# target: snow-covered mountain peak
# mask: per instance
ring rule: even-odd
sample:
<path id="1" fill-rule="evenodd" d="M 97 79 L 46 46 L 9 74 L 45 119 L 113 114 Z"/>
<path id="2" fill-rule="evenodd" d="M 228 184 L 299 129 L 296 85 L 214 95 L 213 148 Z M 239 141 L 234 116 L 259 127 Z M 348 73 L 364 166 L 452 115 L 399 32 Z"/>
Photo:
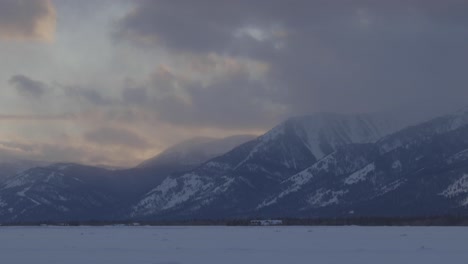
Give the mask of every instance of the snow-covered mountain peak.
<path id="1" fill-rule="evenodd" d="M 262 144 L 272 141 L 282 136 L 289 136 L 285 134 L 291 133 L 299 137 L 303 143 L 317 159 L 319 159 L 332 152 L 336 147 L 352 143 L 370 143 L 375 142 L 383 137 L 400 129 L 400 127 L 392 120 L 385 118 L 365 114 L 349 115 L 330 113 L 318 113 L 311 115 L 294 117 L 289 119 L 271 130 L 260 138 Z"/>

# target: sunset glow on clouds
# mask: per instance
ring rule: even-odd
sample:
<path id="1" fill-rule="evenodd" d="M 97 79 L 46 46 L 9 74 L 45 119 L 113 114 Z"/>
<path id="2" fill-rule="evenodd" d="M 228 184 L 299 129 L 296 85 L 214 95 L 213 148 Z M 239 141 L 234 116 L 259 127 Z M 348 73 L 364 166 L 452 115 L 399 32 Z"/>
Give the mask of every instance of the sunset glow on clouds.
<path id="1" fill-rule="evenodd" d="M 468 104 L 468 75 L 464 72 L 468 65 L 468 22 L 466 1 L 342 1 L 300 0 L 290 4 L 282 0 L 229 1 L 211 0 L 184 1 L 162 0 L 101 0 L 0 0 L 0 156 L 55 161 L 131 166 L 182 140 L 197 136 L 225 136 L 237 134 L 259 134 L 291 116 L 322 112 L 376 112 L 409 113 L 419 116 L 438 114 Z"/>

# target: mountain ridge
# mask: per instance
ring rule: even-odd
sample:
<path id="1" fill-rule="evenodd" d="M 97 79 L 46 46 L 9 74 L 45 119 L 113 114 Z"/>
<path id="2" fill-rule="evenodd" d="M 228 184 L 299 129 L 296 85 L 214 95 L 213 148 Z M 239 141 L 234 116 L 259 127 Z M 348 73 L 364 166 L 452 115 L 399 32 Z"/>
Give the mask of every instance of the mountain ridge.
<path id="1" fill-rule="evenodd" d="M 155 168 L 137 168 L 113 171 L 73 165 L 61 173 L 59 165 L 52 165 L 45 169 L 51 173 L 42 175 L 43 169 L 33 169 L 26 172 L 32 180 L 32 184 L 14 186 L 5 183 L 0 184 L 0 221 L 15 220 L 51 220 L 45 218 L 70 219 L 78 217 L 112 220 L 119 219 L 208 219 L 270 217 L 303 217 L 416 216 L 468 214 L 468 108 L 436 118 L 423 123 L 399 129 L 383 120 L 364 115 L 321 114 L 290 118 L 259 137 L 241 144 L 235 148 L 201 163 L 187 170 L 177 170 L 171 166 Z M 88 189 L 79 189 L 77 184 L 62 186 L 45 181 L 49 177 L 67 181 L 75 177 L 89 184 Z M 65 205 L 61 204 L 60 196 L 71 195 L 77 202 Z M 69 208 L 70 212 L 62 212 L 58 206 Z M 27 212 L 19 215 L 13 215 L 10 208 L 17 212 Z"/>
<path id="2" fill-rule="evenodd" d="M 234 211 L 235 209 L 234 203 L 238 205 L 249 203 L 275 190 L 280 182 L 290 175 L 298 172 L 313 164 L 327 152 L 331 153 L 337 147 L 355 141 L 359 143 L 377 140 L 386 134 L 387 128 L 384 124 L 381 129 L 377 129 L 379 124 L 372 124 L 373 119 L 364 115 L 317 114 L 309 116 L 290 118 L 258 138 L 241 146 L 222 156 L 214 159 L 193 171 L 186 174 L 167 179 L 158 187 L 133 208 L 132 216 L 155 214 L 162 214 L 161 208 L 170 212 L 180 210 L 182 214 L 190 213 L 194 209 L 198 210 L 201 204 L 207 205 L 215 203 L 225 208 L 228 203 Z M 190 204 L 194 199 L 198 202 L 182 209 L 181 204 L 186 203 Z"/>

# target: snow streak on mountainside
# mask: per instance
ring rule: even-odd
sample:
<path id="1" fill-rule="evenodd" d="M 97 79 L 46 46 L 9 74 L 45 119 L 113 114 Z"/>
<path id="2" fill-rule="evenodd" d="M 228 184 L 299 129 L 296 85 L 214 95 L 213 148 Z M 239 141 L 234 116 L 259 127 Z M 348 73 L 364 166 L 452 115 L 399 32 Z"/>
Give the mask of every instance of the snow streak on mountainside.
<path id="1" fill-rule="evenodd" d="M 362 115 L 350 116 L 328 113 L 325 113 L 312 116 L 293 118 L 288 121 L 293 124 L 296 133 L 303 141 L 306 146 L 317 159 L 320 159 L 340 146 L 353 143 L 370 143 L 375 142 L 383 137 L 396 131 L 402 127 L 397 127 L 391 120 L 382 120 L 370 115 Z"/>
<path id="2" fill-rule="evenodd" d="M 457 198 L 462 197 L 459 201 L 459 205 L 465 207 L 463 206 L 468 206 L 468 174 L 464 174 L 458 179 L 457 179 L 444 190 L 441 194 L 447 198 Z"/>

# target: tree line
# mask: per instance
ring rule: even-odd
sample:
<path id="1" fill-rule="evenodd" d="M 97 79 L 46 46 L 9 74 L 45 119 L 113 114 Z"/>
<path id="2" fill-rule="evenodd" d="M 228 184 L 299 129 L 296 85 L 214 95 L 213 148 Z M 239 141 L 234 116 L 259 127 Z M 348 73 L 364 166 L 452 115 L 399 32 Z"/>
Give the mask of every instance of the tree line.
<path id="1" fill-rule="evenodd" d="M 353 225 L 360 226 L 468 226 L 468 216 L 461 216 L 442 216 L 420 217 L 361 217 L 339 218 L 273 218 L 276 220 L 282 220 L 282 226 L 349 226 Z M 260 218 L 250 219 L 196 219 L 174 220 L 147 220 L 137 221 L 133 220 L 123 221 L 110 221 L 94 220 L 72 221 L 44 221 L 22 222 L 16 222 L 0 223 L 1 226 L 95 226 L 187 226 L 251 226 L 254 220 L 269 220 Z"/>

